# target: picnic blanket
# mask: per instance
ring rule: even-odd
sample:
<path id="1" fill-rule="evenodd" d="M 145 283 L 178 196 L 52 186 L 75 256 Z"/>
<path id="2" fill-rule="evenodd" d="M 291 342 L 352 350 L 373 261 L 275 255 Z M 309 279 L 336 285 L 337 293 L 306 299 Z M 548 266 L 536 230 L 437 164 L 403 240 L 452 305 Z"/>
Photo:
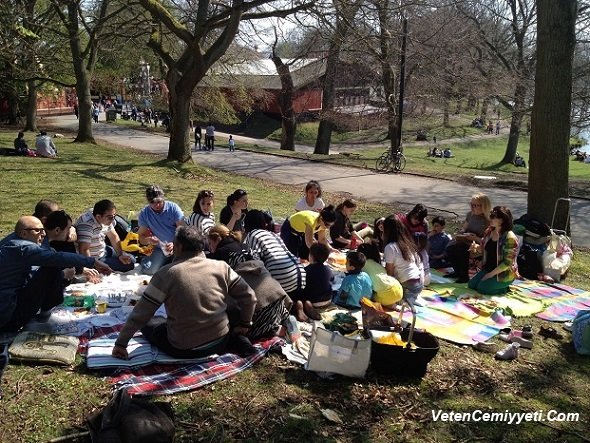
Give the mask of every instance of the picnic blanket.
<path id="1" fill-rule="evenodd" d="M 185 365 L 152 365 L 132 370 L 125 370 L 120 374 L 114 376 L 110 379 L 117 389 L 125 389 L 131 395 L 166 395 L 193 390 L 233 376 L 252 366 L 259 361 L 276 345 L 280 345 L 282 341 L 278 336 L 273 338 L 253 344 L 257 349 L 256 353 L 246 358 L 242 358 L 235 354 L 229 353 L 220 356 L 216 359 L 203 363 L 197 363 Z"/>
<path id="2" fill-rule="evenodd" d="M 425 302 L 424 306 L 416 307 L 416 327 L 427 331 L 438 337 L 455 343 L 471 345 L 477 342 L 485 341 L 498 334 L 501 329 L 510 326 L 509 318 L 499 324 L 490 317 L 482 316 L 465 304 L 453 298 L 444 297 L 432 294 L 423 294 L 421 298 Z M 411 323 L 411 313 L 405 311 L 403 319 Z"/>
<path id="3" fill-rule="evenodd" d="M 232 353 L 227 353 L 202 363 L 179 364 L 155 364 L 138 368 L 118 368 L 108 380 L 115 385 L 116 389 L 125 389 L 131 395 L 166 395 L 193 390 L 233 376 L 252 366 L 263 358 L 275 346 L 282 345 L 282 340 L 277 336 L 254 344 L 257 349 L 256 353 L 246 358 L 242 358 Z M 95 328 L 91 338 L 115 339 L 123 325 L 117 325 L 112 327 Z M 82 337 L 79 352 L 83 355 L 87 355 L 88 342 L 90 337 Z"/>

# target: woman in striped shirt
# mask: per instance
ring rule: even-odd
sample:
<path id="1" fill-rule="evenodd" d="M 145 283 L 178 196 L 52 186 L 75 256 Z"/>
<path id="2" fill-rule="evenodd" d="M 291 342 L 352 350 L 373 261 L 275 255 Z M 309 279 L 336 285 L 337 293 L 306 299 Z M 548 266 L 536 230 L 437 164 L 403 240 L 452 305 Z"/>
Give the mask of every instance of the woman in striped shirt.
<path id="1" fill-rule="evenodd" d="M 253 252 L 257 253 L 274 279 L 278 281 L 281 286 L 289 295 L 293 299 L 297 300 L 300 292 L 305 286 L 306 276 L 304 268 L 299 261 L 287 248 L 280 237 L 276 234 L 265 229 L 268 223 L 263 212 L 258 210 L 251 210 L 246 215 L 244 221 L 246 236 L 244 242 Z"/>
<path id="2" fill-rule="evenodd" d="M 213 212 L 214 200 L 214 193 L 209 190 L 201 190 L 198 194 L 193 207 L 193 212 L 190 216 L 186 218 L 186 223 L 187 225 L 196 227 L 200 235 L 204 238 L 206 238 L 209 231 L 215 224 L 215 217 Z"/>

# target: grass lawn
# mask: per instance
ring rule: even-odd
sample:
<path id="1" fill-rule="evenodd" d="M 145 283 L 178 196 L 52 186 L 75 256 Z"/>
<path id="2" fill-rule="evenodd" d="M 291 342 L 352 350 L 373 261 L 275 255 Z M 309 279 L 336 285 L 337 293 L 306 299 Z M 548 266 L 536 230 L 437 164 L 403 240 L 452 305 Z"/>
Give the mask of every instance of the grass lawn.
<path id="1" fill-rule="evenodd" d="M 536 338 L 533 350 L 523 351 L 518 362 L 497 362 L 489 355 L 441 341 L 441 349 L 423 380 L 393 379 L 370 373 L 364 381 L 337 377 L 333 380 L 323 380 L 276 355 L 271 355 L 256 366 L 232 378 L 197 391 L 163 398 L 171 403 L 176 413 L 178 442 L 274 441 L 279 442 L 461 442 L 478 441 L 491 442 L 588 441 L 590 405 L 590 366 L 587 359 L 575 354 L 567 333 L 564 342 Z M 123 215 L 144 205 L 143 191 L 148 184 L 158 183 L 165 189 L 170 200 L 177 201 L 188 214 L 199 189 L 210 188 L 217 194 L 216 213 L 222 208 L 226 195 L 238 187 L 248 189 L 251 208 L 270 208 L 279 216 L 287 216 L 301 192 L 297 189 L 211 170 L 195 165 L 182 165 L 114 146 L 74 144 L 63 138 L 58 144 L 61 158 L 55 161 L 31 158 L 1 157 L 0 182 L 3 197 L 0 215 L 0 235 L 8 235 L 19 215 L 31 213 L 36 202 L 42 198 L 54 198 L 74 217 L 102 198 L 112 198 Z M 104 406 L 110 396 L 110 386 L 101 374 L 88 371 L 79 358 L 73 368 L 9 365 L 2 381 L 3 397 L 0 401 L 0 442 L 42 442 L 78 432 L 83 428 L 83 419 L 91 410 Z M 475 409 L 499 412 L 549 411 L 580 412 L 580 421 L 509 424 L 479 422 L 465 423 L 432 421 L 432 410 L 469 412 Z M 566 283 L 590 290 L 590 253 L 578 251 Z M 372 220 L 376 215 L 390 213 L 397 208 L 363 203 L 357 218 Z M 343 418 L 343 424 L 332 423 L 324 419 L 319 409 L 332 408 Z M 0 130 L 0 146 L 11 146 L 15 131 Z M 547 323 L 535 318 L 515 319 L 515 325 L 532 324 L 535 330 Z M 338 201 L 342 196 L 328 194 L 327 201 Z"/>

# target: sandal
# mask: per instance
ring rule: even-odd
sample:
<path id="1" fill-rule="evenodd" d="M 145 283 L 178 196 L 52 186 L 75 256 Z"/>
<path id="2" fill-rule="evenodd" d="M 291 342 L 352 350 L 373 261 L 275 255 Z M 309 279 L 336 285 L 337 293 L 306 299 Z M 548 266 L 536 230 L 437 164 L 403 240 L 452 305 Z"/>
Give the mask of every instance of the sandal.
<path id="1" fill-rule="evenodd" d="M 540 335 L 546 338 L 551 338 L 559 340 L 563 339 L 563 335 L 556 330 L 552 327 L 546 327 L 542 326 L 539 331 Z"/>

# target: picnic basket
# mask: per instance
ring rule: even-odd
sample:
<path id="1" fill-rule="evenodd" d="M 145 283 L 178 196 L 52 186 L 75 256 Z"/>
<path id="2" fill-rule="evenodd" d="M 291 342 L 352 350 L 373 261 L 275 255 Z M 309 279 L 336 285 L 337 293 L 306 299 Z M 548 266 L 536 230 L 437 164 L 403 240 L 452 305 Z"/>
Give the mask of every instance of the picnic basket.
<path id="1" fill-rule="evenodd" d="M 412 377 L 423 377 L 427 371 L 427 364 L 435 357 L 439 350 L 439 344 L 437 339 L 431 333 L 415 329 L 416 313 L 414 306 L 410 302 L 404 301 L 401 310 L 398 323 L 394 328 L 387 328 L 388 331 L 395 330 L 399 331 L 403 341 L 407 343 L 405 346 L 398 346 L 390 344 L 379 343 L 371 339 L 371 367 L 375 372 L 388 375 Z M 404 327 L 402 327 L 402 318 L 406 303 L 412 312 L 412 322 Z M 373 330 L 369 330 L 372 337 L 376 335 Z M 382 331 L 386 328 L 378 328 Z"/>

